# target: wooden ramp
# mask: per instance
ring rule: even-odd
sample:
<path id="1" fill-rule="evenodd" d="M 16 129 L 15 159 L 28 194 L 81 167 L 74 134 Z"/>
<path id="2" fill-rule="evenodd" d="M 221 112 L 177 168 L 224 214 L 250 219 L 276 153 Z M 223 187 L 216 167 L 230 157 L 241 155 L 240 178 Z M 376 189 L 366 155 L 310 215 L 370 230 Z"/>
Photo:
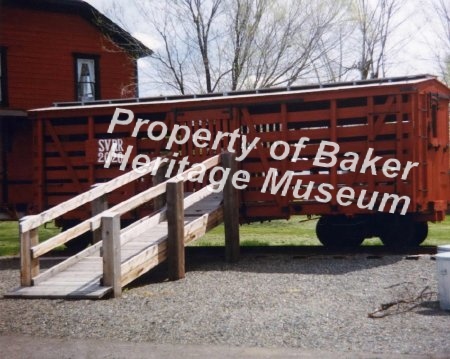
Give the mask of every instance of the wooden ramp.
<path id="1" fill-rule="evenodd" d="M 69 258 L 35 278 L 33 286 L 19 288 L 8 293 L 6 297 L 62 298 L 83 298 L 98 299 L 112 292 L 112 286 L 102 286 L 103 268 L 102 243 L 100 242 L 74 256 Z M 158 264 L 167 259 L 167 246 L 168 224 L 165 218 L 165 210 L 139 223 L 121 231 L 120 235 L 121 249 L 121 287 L 126 285 L 141 275 L 147 272 Z M 186 210 L 184 224 L 184 244 L 187 244 L 203 235 L 210 229 L 222 222 L 222 194 L 216 194 L 212 193 Z"/>
<path id="2" fill-rule="evenodd" d="M 37 231 L 34 227 L 41 222 L 32 217 L 34 224 L 21 225 L 21 286 L 4 295 L 10 298 L 48 298 L 99 299 L 108 295 L 120 296 L 122 288 L 163 261 L 169 258 L 169 279 L 178 279 L 184 277 L 184 246 L 200 237 L 223 221 L 225 208 L 232 206 L 233 188 L 228 182 L 223 192 L 216 193 L 210 190 L 218 187 L 207 187 L 186 196 L 183 193 L 183 180 L 171 180 L 162 183 L 148 190 L 152 192 L 151 199 L 162 193 L 158 187 L 163 186 L 167 196 L 167 205 L 157 212 L 135 222 L 126 228 L 120 229 L 120 215 L 131 208 L 127 204 L 122 203 L 100 213 L 88 220 L 90 229 L 101 236 L 100 241 L 40 274 L 39 271 L 39 255 L 84 231 L 84 222 L 40 244 L 33 245 Z M 124 202 L 132 202 L 146 194 L 142 193 Z M 229 259 L 233 249 L 229 248 L 227 255 Z M 238 209 L 236 205 L 233 212 L 237 214 Z M 237 216 L 233 222 L 237 225 Z M 228 229 L 228 234 L 234 233 Z M 25 253 L 24 248 L 30 248 Z"/>

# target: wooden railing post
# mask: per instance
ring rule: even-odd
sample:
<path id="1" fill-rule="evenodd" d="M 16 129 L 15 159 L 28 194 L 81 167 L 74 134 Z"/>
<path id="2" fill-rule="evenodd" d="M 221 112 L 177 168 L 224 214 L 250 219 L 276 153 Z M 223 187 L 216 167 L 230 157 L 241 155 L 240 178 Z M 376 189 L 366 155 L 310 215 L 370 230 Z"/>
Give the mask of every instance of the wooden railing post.
<path id="1" fill-rule="evenodd" d="M 102 216 L 101 221 L 103 248 L 103 285 L 113 287 L 113 297 L 120 297 L 122 292 L 121 281 L 121 258 L 120 235 L 120 214 L 111 212 Z"/>
<path id="2" fill-rule="evenodd" d="M 156 174 L 153 176 L 152 181 L 152 185 L 155 186 L 167 180 L 166 179 L 165 175 L 167 170 L 167 163 L 162 163 L 157 170 Z M 160 209 L 164 207 L 166 203 L 166 194 L 164 193 L 153 199 L 153 208 L 155 211 Z"/>
<path id="3" fill-rule="evenodd" d="M 31 286 L 33 277 L 37 276 L 39 273 L 39 258 L 33 258 L 31 248 L 39 243 L 38 232 L 38 228 L 36 228 L 23 232 L 22 228 L 19 224 L 20 246 L 21 275 L 21 286 Z"/>
<path id="4" fill-rule="evenodd" d="M 173 181 L 171 180 L 167 182 L 167 211 L 168 233 L 167 241 L 168 261 L 168 272 L 169 280 L 177 280 L 185 277 L 185 258 L 184 235 L 184 197 L 183 180 Z"/>
<path id="5" fill-rule="evenodd" d="M 239 259 L 240 249 L 239 224 L 239 205 L 238 192 L 232 183 L 232 179 L 237 169 L 237 164 L 235 158 L 235 154 L 226 152 L 221 155 L 222 159 L 222 166 L 225 168 L 230 168 L 230 170 L 223 192 L 224 221 L 225 235 L 225 257 L 227 262 L 234 262 Z"/>
<path id="6" fill-rule="evenodd" d="M 108 209 L 107 193 L 106 195 L 106 193 L 101 196 L 92 200 L 91 205 L 91 207 L 92 217 L 99 214 Z M 102 240 L 102 233 L 101 228 L 100 228 L 93 231 L 93 242 L 94 244 Z M 91 186 L 91 190 L 92 189 L 100 185 L 101 184 L 95 184 Z"/>

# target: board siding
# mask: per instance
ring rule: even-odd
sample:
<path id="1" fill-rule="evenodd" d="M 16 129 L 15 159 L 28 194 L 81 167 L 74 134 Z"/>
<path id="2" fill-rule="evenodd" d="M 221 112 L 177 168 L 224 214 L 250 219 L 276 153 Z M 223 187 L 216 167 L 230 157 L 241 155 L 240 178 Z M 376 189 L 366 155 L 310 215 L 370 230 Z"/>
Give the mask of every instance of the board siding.
<path id="1" fill-rule="evenodd" d="M 50 105 L 55 101 L 75 101 L 74 53 L 99 55 L 100 83 L 100 93 L 102 98 L 113 98 L 132 97 L 136 95 L 135 88 L 132 84 L 135 80 L 136 61 L 103 36 L 100 30 L 78 14 L 61 13 L 32 9 L 3 6 L 0 15 L 0 45 L 7 48 L 9 109 L 28 109 Z"/>

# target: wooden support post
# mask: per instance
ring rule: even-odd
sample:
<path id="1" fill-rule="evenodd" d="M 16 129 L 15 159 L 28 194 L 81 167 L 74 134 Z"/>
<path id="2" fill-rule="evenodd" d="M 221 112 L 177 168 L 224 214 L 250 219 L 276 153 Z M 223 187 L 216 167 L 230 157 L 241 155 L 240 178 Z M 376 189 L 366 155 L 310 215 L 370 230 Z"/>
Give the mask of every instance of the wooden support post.
<path id="1" fill-rule="evenodd" d="M 239 202 L 237 189 L 232 185 L 232 180 L 237 168 L 237 164 L 235 158 L 235 154 L 226 152 L 222 154 L 222 164 L 224 168 L 231 168 L 223 191 L 224 220 L 225 234 L 225 257 L 227 262 L 234 262 L 239 259 L 240 249 L 239 224 Z"/>
<path id="2" fill-rule="evenodd" d="M 103 248 L 103 285 L 113 287 L 113 297 L 120 297 L 122 292 L 121 281 L 121 258 L 120 235 L 120 214 L 111 212 L 102 216 L 101 221 Z"/>
<path id="3" fill-rule="evenodd" d="M 155 186 L 167 180 L 166 179 L 165 175 L 167 170 L 167 163 L 162 163 L 157 170 L 156 174 L 153 176 L 152 181 L 152 185 Z M 155 211 L 160 209 L 164 207 L 166 203 L 166 194 L 164 193 L 153 199 L 153 206 Z"/>
<path id="4" fill-rule="evenodd" d="M 107 194 L 103 194 L 103 195 L 95 199 L 91 202 L 91 207 L 92 217 L 99 214 L 108 209 Z M 102 240 L 102 233 L 101 228 L 98 229 L 93 231 L 93 242 L 94 244 Z M 92 189 L 98 186 L 100 184 L 95 184 L 91 186 L 91 190 Z"/>
<path id="5" fill-rule="evenodd" d="M 177 280 L 185 277 L 185 258 L 184 235 L 184 205 L 183 201 L 184 197 L 183 181 L 172 181 L 167 182 L 167 211 L 168 233 L 167 241 L 168 259 L 168 272 L 169 280 Z"/>
<path id="6" fill-rule="evenodd" d="M 37 228 L 24 232 L 19 226 L 20 238 L 20 249 L 21 271 L 21 286 L 30 286 L 33 284 L 32 279 L 39 274 L 39 259 L 32 256 L 31 248 L 39 243 L 38 234 L 38 230 Z"/>

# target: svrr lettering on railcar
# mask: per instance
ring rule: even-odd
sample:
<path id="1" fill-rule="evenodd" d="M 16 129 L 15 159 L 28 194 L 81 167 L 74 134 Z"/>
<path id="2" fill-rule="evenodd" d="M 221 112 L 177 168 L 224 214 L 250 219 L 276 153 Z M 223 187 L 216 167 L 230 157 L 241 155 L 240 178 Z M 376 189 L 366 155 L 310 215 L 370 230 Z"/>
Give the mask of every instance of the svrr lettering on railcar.
<path id="1" fill-rule="evenodd" d="M 124 139 L 99 139 L 98 142 L 97 163 L 106 163 L 109 153 L 114 146 L 114 152 L 120 154 L 124 154 Z M 118 156 L 114 156 L 110 162 L 117 163 L 122 163 L 122 158 L 124 157 Z"/>

